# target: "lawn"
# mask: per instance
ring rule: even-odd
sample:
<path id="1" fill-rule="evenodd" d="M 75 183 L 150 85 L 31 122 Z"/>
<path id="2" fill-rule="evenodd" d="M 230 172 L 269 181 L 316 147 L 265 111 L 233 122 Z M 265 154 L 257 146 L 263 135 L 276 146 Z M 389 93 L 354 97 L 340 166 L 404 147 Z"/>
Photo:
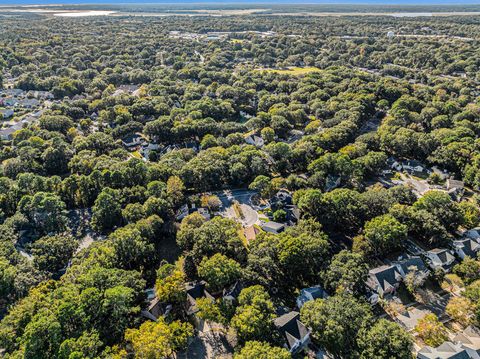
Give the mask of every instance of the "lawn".
<path id="1" fill-rule="evenodd" d="M 260 71 L 272 72 L 280 74 L 284 74 L 288 75 L 299 76 L 311 73 L 317 72 L 321 72 L 322 70 L 316 67 L 287 67 L 289 68 L 275 69 L 261 69 Z"/>
<path id="2" fill-rule="evenodd" d="M 132 156 L 139 159 L 142 159 L 142 155 L 138 152 L 140 151 L 135 151 L 131 153 Z"/>

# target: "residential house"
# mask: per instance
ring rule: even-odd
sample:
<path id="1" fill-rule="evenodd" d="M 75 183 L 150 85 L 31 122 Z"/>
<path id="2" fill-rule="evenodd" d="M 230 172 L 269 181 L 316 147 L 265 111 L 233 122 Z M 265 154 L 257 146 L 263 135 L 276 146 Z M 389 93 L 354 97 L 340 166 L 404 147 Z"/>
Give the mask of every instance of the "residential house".
<path id="1" fill-rule="evenodd" d="M 255 135 L 251 135 L 245 138 L 245 142 L 248 144 L 253 145 L 259 148 L 260 148 L 264 146 L 264 141 L 262 137 Z"/>
<path id="2" fill-rule="evenodd" d="M 301 215 L 299 208 L 295 205 L 287 205 L 289 206 L 285 206 L 284 210 L 286 211 L 286 220 L 289 225 L 293 225 L 297 223 L 300 219 Z"/>
<path id="3" fill-rule="evenodd" d="M 328 175 L 326 178 L 325 185 L 325 191 L 328 192 L 329 192 L 336 188 L 340 186 L 342 178 L 341 177 L 341 176 L 332 175 Z"/>
<path id="4" fill-rule="evenodd" d="M 443 248 L 435 248 L 425 253 L 427 257 L 427 261 L 430 268 L 434 270 L 441 269 L 446 272 L 449 272 L 455 262 L 455 257 L 451 251 L 447 249 Z"/>
<path id="5" fill-rule="evenodd" d="M 176 219 L 177 221 L 181 221 L 184 218 L 189 214 L 189 208 L 187 204 L 182 205 L 177 211 L 176 215 Z"/>
<path id="6" fill-rule="evenodd" d="M 18 102 L 16 105 L 17 107 L 30 109 L 38 107 L 40 104 L 40 103 L 37 99 L 31 98 L 27 98 L 19 101 Z"/>
<path id="7" fill-rule="evenodd" d="M 440 169 L 440 168 L 436 166 L 432 166 L 431 169 L 432 172 L 439 176 L 439 178 L 443 181 L 448 179 L 449 175 L 448 171 L 444 169 Z"/>
<path id="8" fill-rule="evenodd" d="M 236 303 L 239 295 L 243 288 L 244 288 L 242 283 L 240 281 L 236 281 L 235 283 L 228 288 L 223 289 L 223 297 L 222 295 L 223 300 L 231 304 L 232 304 Z"/>
<path id="9" fill-rule="evenodd" d="M 398 162 L 394 160 L 393 161 L 391 164 L 391 169 L 393 169 L 399 172 L 402 171 L 402 165 Z"/>
<path id="10" fill-rule="evenodd" d="M 211 218 L 211 216 L 207 208 L 198 208 L 197 212 L 203 216 L 206 220 L 210 220 Z"/>
<path id="11" fill-rule="evenodd" d="M 308 288 L 305 288 L 301 290 L 299 295 L 296 300 L 297 306 L 300 309 L 306 302 L 311 301 L 317 299 L 324 299 L 328 297 L 327 293 L 320 285 Z"/>
<path id="12" fill-rule="evenodd" d="M 310 342 L 310 332 L 304 324 L 300 320 L 300 315 L 298 312 L 292 311 L 281 316 L 275 319 L 274 323 L 277 329 L 286 341 L 286 346 L 291 353 L 297 353 L 306 347 Z"/>
<path id="13" fill-rule="evenodd" d="M 480 227 L 477 227 L 466 231 L 463 235 L 467 237 L 475 240 L 480 242 Z"/>
<path id="14" fill-rule="evenodd" d="M 419 162 L 414 160 L 409 160 L 407 161 L 402 163 L 402 167 L 404 171 L 406 171 L 410 173 L 422 173 L 426 171 L 424 166 Z"/>
<path id="15" fill-rule="evenodd" d="M 142 310 L 141 313 L 142 316 L 153 321 L 157 321 L 160 317 L 167 315 L 171 310 L 173 308 L 171 304 L 162 303 L 158 298 L 153 298 L 149 303 L 146 309 Z"/>
<path id="16" fill-rule="evenodd" d="M 468 326 L 465 330 L 458 334 L 454 337 L 453 341 L 457 343 L 461 343 L 465 347 L 476 352 L 479 358 L 480 356 L 480 329 L 472 326 Z"/>
<path id="17" fill-rule="evenodd" d="M 13 135 L 17 130 L 12 127 L 8 128 L 0 130 L 0 139 L 4 141 L 10 141 L 13 139 Z"/>
<path id="18" fill-rule="evenodd" d="M 22 129 L 23 127 L 23 123 L 21 122 L 19 122 L 8 128 L 0 130 L 0 139 L 6 141 L 11 141 L 13 138 L 13 134 L 17 131 Z"/>
<path id="19" fill-rule="evenodd" d="M 415 271 L 420 275 L 425 277 L 425 278 L 429 275 L 429 271 L 422 259 L 418 256 L 414 256 L 402 259 L 393 263 L 403 279 L 407 276 L 408 273 Z"/>
<path id="20" fill-rule="evenodd" d="M 144 139 L 143 135 L 139 133 L 134 133 L 136 134 L 130 134 L 122 138 L 122 141 L 123 145 L 129 149 L 133 149 L 133 148 L 141 145 L 144 143 Z"/>
<path id="21" fill-rule="evenodd" d="M 463 195 L 465 190 L 463 181 L 456 180 L 449 178 L 446 182 L 446 186 L 448 194 L 456 201 L 460 201 Z"/>
<path id="22" fill-rule="evenodd" d="M 450 250 L 446 249 L 440 249 L 436 248 L 426 252 L 427 260 L 428 258 L 428 263 L 431 269 L 434 270 L 440 269 L 446 272 L 449 272 L 455 262 L 455 258 L 453 254 Z"/>
<path id="23" fill-rule="evenodd" d="M 272 221 L 268 221 L 270 222 L 264 222 L 261 224 L 261 228 L 266 232 L 276 234 L 278 234 L 284 231 L 285 230 L 285 226 L 284 224 Z"/>
<path id="24" fill-rule="evenodd" d="M 395 265 L 385 265 L 380 267 L 372 269 L 369 271 L 366 283 L 366 287 L 378 295 L 378 297 L 382 298 L 387 295 L 395 293 L 399 286 L 402 279 L 402 274 L 400 273 Z M 374 298 L 378 299 L 377 296 L 372 296 L 372 300 Z"/>
<path id="25" fill-rule="evenodd" d="M 476 258 L 477 254 L 480 250 L 480 244 L 476 241 L 470 238 L 464 238 L 462 239 L 453 241 L 453 248 L 455 252 L 462 260 L 467 256 L 471 257 L 472 258 Z"/>
<path id="26" fill-rule="evenodd" d="M 214 302 L 215 298 L 206 290 L 206 282 L 204 281 L 197 282 L 189 283 L 186 286 L 186 293 L 187 297 L 186 306 L 186 311 L 187 315 L 191 315 L 198 312 L 198 308 L 196 304 L 196 300 L 200 298 L 207 298 Z"/>
<path id="27" fill-rule="evenodd" d="M 0 109 L 0 113 L 3 117 L 5 119 L 11 118 L 14 114 L 14 110 L 12 109 Z"/>
<path id="28" fill-rule="evenodd" d="M 448 341 L 435 348 L 428 346 L 422 348 L 417 354 L 417 359 L 479 359 L 480 357 L 475 351 L 468 348 L 461 344 Z"/>
<path id="29" fill-rule="evenodd" d="M 160 147 L 160 145 L 159 144 L 151 143 L 150 142 L 148 143 L 143 145 L 140 151 L 142 155 L 145 159 L 149 159 L 149 154 L 153 151 L 158 151 Z"/>

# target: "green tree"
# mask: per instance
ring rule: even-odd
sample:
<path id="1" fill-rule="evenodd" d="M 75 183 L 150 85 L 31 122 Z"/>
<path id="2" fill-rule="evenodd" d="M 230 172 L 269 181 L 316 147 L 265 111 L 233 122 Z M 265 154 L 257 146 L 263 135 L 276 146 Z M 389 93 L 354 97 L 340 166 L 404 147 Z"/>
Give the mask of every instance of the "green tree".
<path id="1" fill-rule="evenodd" d="M 70 338 L 62 342 L 59 349 L 58 354 L 58 358 L 61 359 L 90 358 L 94 358 L 98 356 L 103 345 L 103 344 L 100 340 L 99 335 L 96 331 L 91 332 L 83 332 L 81 336 L 77 338 Z"/>
<path id="2" fill-rule="evenodd" d="M 459 323 L 463 326 L 467 326 L 471 323 L 472 319 L 474 306 L 472 302 L 468 298 L 460 297 L 451 297 L 445 309 L 447 314 L 454 320 Z"/>
<path id="3" fill-rule="evenodd" d="M 195 316 L 208 321 L 218 322 L 217 323 L 227 324 L 227 320 L 222 312 L 219 304 L 215 302 L 208 298 L 199 298 L 196 300 L 196 304 L 198 311 Z"/>
<path id="4" fill-rule="evenodd" d="M 268 294 L 262 287 L 257 285 L 243 289 L 239 297 L 239 304 L 231 321 L 230 324 L 236 331 L 239 341 L 243 343 L 253 340 L 263 340 L 271 338 L 273 333 L 273 328 L 274 310 L 273 305 Z"/>
<path id="5" fill-rule="evenodd" d="M 341 293 L 345 291 L 348 292 L 358 294 L 363 290 L 365 281 L 368 274 L 368 266 L 362 253 L 356 253 L 345 250 L 344 250 L 335 255 L 329 266 L 322 276 L 326 289 L 332 293 Z"/>
<path id="6" fill-rule="evenodd" d="M 421 198 L 416 201 L 412 207 L 416 210 L 425 210 L 432 214 L 449 230 L 455 230 L 462 221 L 462 213 L 457 203 L 453 201 L 447 193 L 439 191 L 429 191 Z"/>
<path id="7" fill-rule="evenodd" d="M 65 207 L 65 203 L 60 198 L 60 197 L 52 193 L 39 192 L 32 196 L 23 196 L 18 205 L 20 212 L 24 214 L 30 221 L 34 225 L 35 229 L 39 231 L 43 234 L 54 233 L 60 233 L 67 229 L 67 220 Z"/>
<path id="8" fill-rule="evenodd" d="M 390 253 L 403 247 L 407 236 L 407 226 L 401 223 L 390 214 L 386 214 L 375 218 L 365 224 L 364 232 L 364 236 L 368 243 L 373 255 L 378 256 L 384 255 Z"/>
<path id="9" fill-rule="evenodd" d="M 248 341 L 240 351 L 234 355 L 234 359 L 249 359 L 253 358 L 258 359 L 290 359 L 291 355 L 286 349 L 278 347 L 273 346 L 267 342 L 255 341 Z"/>
<path id="10" fill-rule="evenodd" d="M 459 276 L 467 285 L 479 279 L 480 279 L 480 261 L 473 259 L 468 256 L 466 256 L 461 263 L 457 264 L 453 267 L 453 273 Z"/>
<path id="11" fill-rule="evenodd" d="M 241 272 L 240 264 L 233 260 L 219 253 L 218 253 L 209 258 L 204 258 L 198 267 L 198 275 L 202 278 L 206 280 L 208 286 L 213 292 L 217 292 L 223 289 L 227 285 L 232 283 L 236 280 L 240 278 Z"/>
<path id="12" fill-rule="evenodd" d="M 358 334 L 357 342 L 359 348 L 360 358 L 364 359 L 376 358 L 380 359 L 404 359 L 411 358 L 412 355 L 413 343 L 411 336 L 401 327 L 396 323 L 384 319 L 380 319 L 370 328 L 363 327 Z"/>
<path id="13" fill-rule="evenodd" d="M 308 302 L 301 308 L 301 321 L 308 327 L 312 329 L 312 335 L 317 342 L 331 353 L 343 357 L 349 357 L 358 350 L 357 343 L 357 336 L 361 328 L 368 327 L 372 319 L 372 314 L 369 305 L 359 301 L 349 295 L 332 296 L 324 300 L 320 299 Z"/>
<path id="14" fill-rule="evenodd" d="M 77 241 L 72 236 L 66 235 L 57 235 L 53 236 L 49 236 L 43 237 L 32 244 L 31 251 L 34 259 L 34 263 L 37 268 L 52 273 L 56 273 L 67 265 L 68 261 L 72 258 L 74 252 L 78 246 Z"/>
<path id="15" fill-rule="evenodd" d="M 61 326 L 53 314 L 50 313 L 45 309 L 36 314 L 26 326 L 25 331 L 21 339 L 24 350 L 24 358 L 35 359 L 42 359 L 47 357 L 51 358 L 55 357 L 58 350 L 63 340 L 63 335 Z"/>
<path id="16" fill-rule="evenodd" d="M 464 201 L 459 203 L 459 208 L 461 212 L 463 215 L 463 225 L 467 228 L 473 228 L 477 226 L 480 222 L 480 212 L 479 208 L 475 204 L 471 202 Z"/>
<path id="17" fill-rule="evenodd" d="M 104 188 L 95 201 L 95 203 L 92 209 L 93 214 L 91 223 L 93 228 L 98 231 L 104 233 L 109 231 L 115 227 L 121 224 L 121 209 L 118 192 L 110 188 Z"/>
<path id="18" fill-rule="evenodd" d="M 264 198 L 270 198 L 274 193 L 273 194 L 273 189 L 269 177 L 262 175 L 260 175 L 255 178 L 253 182 L 249 185 L 249 189 L 254 190 L 259 192 L 263 199 Z"/>

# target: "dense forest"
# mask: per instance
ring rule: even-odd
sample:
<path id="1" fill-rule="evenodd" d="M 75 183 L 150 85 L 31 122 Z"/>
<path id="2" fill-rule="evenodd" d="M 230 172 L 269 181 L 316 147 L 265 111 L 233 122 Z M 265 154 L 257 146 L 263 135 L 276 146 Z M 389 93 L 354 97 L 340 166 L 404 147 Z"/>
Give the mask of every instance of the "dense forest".
<path id="1" fill-rule="evenodd" d="M 66 18 L 31 14 L 0 16 L 0 349 L 4 358 L 170 358 L 185 351 L 199 335 L 198 319 L 217 325 L 228 335 L 234 358 L 299 358 L 322 349 L 334 358 L 411 358 L 416 345 L 436 347 L 467 326 L 480 324 L 480 261 L 457 255 L 456 242 L 480 224 L 480 179 L 480 21 L 478 16 L 407 17 L 369 16 L 320 17 L 300 16 L 225 16 L 107 17 Z M 365 284 L 373 268 L 390 264 L 414 246 L 420 248 L 424 262 L 433 249 L 446 248 L 457 258 L 449 270 L 431 269 L 427 287 L 416 271 L 408 272 L 402 282 L 411 301 L 429 306 L 428 292 L 452 293 L 445 310 L 448 322 L 426 315 L 411 329 L 384 318 L 396 311 L 387 297 L 369 304 L 371 292 Z M 285 347 L 281 331 L 277 330 L 280 308 L 294 309 L 302 289 L 321 285 L 329 297 L 310 301 L 298 309 L 301 321 L 311 333 L 311 344 L 300 353 Z M 233 200 L 231 217 L 223 214 L 225 191 L 246 190 L 261 221 L 252 226 L 256 239 L 246 238 L 244 206 Z M 149 289 L 168 312 L 152 321 L 141 314 L 149 307 Z M 195 314 L 186 309 L 198 282 L 206 284 L 201 296 L 194 299 Z M 233 301 L 225 300 L 225 293 L 234 283 L 242 288 Z M 263 228 L 269 223 L 286 224 L 277 234 Z"/>

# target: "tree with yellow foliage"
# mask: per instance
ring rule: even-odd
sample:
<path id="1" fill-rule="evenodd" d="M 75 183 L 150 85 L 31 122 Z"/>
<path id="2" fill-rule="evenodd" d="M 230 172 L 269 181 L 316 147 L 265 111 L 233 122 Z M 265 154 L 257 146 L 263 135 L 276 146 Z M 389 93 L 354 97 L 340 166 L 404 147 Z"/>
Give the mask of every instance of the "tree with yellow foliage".
<path id="1" fill-rule="evenodd" d="M 160 317 L 157 322 L 148 321 L 142 324 L 139 329 L 126 329 L 125 338 L 131 345 L 134 352 L 135 358 L 150 359 L 160 359 L 169 358 L 177 351 L 186 347 L 188 338 L 192 336 L 194 332 L 193 328 L 191 324 L 179 321 L 175 321 L 169 324 L 165 322 L 163 318 Z"/>

